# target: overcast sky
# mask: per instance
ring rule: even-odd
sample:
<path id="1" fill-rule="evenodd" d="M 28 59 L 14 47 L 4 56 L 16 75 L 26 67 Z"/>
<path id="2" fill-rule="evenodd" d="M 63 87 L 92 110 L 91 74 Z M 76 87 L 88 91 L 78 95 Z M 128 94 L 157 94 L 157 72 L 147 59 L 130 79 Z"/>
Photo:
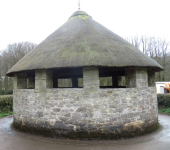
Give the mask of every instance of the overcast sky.
<path id="1" fill-rule="evenodd" d="M 41 42 L 49 35 L 67 21 L 70 16 L 76 11 L 78 10 L 78 0 L 0 0 L 0 51 L 6 48 L 8 44 L 27 41 L 39 44 Z M 100 23 L 115 33 L 123 37 L 138 35 L 143 35 L 160 37 L 164 37 L 170 41 L 170 0 L 81 0 L 81 9 L 91 15 L 94 20 Z"/>

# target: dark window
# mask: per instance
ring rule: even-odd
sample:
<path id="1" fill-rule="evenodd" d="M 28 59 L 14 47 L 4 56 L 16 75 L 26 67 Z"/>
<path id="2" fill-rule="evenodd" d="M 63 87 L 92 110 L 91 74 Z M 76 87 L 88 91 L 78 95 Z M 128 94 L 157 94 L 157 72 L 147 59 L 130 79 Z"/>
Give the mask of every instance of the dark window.
<path id="1" fill-rule="evenodd" d="M 56 88 L 83 88 L 83 83 L 82 85 L 83 81 L 82 83 L 83 73 L 82 68 L 70 68 L 66 69 L 54 69 L 53 72 L 53 87 Z"/>
<path id="2" fill-rule="evenodd" d="M 126 88 L 125 73 L 125 69 L 121 68 L 105 67 L 100 67 L 99 70 L 100 86 L 100 88 Z"/>

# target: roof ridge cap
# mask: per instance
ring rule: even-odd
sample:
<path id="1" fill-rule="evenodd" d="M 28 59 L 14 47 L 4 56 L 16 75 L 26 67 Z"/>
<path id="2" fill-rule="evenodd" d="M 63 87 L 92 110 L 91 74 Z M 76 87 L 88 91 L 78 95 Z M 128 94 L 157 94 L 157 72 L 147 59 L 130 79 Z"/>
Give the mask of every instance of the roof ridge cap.
<path id="1" fill-rule="evenodd" d="M 93 18 L 85 12 L 83 11 L 76 11 L 67 19 L 69 20 L 74 17 L 81 16 L 88 16 L 89 18 Z"/>

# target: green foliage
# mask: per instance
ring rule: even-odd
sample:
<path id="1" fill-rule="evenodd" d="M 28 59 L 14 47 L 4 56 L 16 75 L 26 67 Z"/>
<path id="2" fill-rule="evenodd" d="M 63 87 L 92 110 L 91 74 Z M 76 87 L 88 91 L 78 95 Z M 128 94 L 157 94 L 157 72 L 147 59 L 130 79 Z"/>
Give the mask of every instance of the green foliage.
<path id="1" fill-rule="evenodd" d="M 157 94 L 158 104 L 159 108 L 170 108 L 170 94 Z"/>
<path id="2" fill-rule="evenodd" d="M 4 114 L 7 114 L 12 111 L 13 111 L 13 96 L 0 96 L 0 113 L 2 114 L 6 113 Z"/>
<path id="3" fill-rule="evenodd" d="M 14 114 L 12 113 L 14 112 L 10 112 L 6 113 L 0 112 L 0 118 Z"/>
<path id="4" fill-rule="evenodd" d="M 164 113 L 170 115 L 170 108 L 167 108 L 163 109 L 159 109 L 159 113 Z"/>
<path id="5" fill-rule="evenodd" d="M 5 91 L 3 90 L 0 94 L 1 95 L 9 95 L 13 94 L 13 91 Z"/>

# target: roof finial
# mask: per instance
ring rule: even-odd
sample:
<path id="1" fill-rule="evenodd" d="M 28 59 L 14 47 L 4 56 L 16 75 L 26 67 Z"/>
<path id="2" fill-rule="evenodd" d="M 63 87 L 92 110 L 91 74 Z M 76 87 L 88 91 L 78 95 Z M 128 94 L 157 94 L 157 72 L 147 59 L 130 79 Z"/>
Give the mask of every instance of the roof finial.
<path id="1" fill-rule="evenodd" d="M 78 9 L 80 12 L 80 0 L 78 0 Z"/>

